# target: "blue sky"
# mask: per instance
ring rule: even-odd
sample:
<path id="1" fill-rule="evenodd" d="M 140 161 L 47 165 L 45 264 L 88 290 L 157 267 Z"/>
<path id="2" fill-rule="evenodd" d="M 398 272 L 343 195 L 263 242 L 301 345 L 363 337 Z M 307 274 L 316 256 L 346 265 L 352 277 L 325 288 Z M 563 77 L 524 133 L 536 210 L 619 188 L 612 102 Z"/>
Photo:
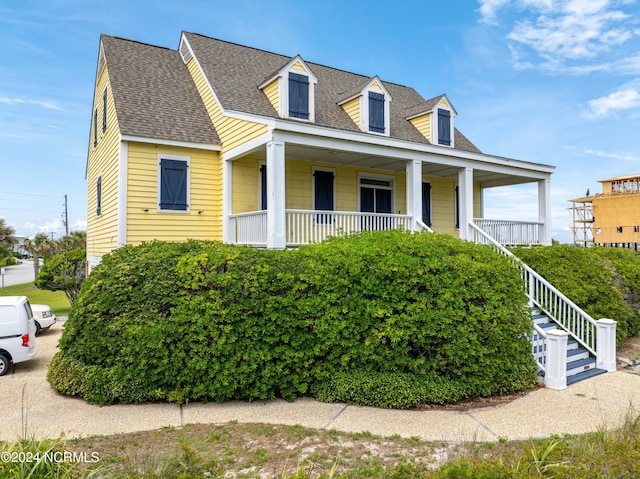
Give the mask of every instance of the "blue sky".
<path id="1" fill-rule="evenodd" d="M 570 243 L 568 199 L 600 191 L 599 179 L 640 171 L 640 0 L 424 0 L 387 2 L 324 0 L 320 2 L 236 0 L 228 1 L 185 0 L 178 2 L 115 0 L 23 0 L 0 5 L 0 214 L 20 235 L 29 236 L 42 231 L 57 238 L 63 235 L 64 195 L 68 195 L 70 230 L 85 229 L 86 187 L 84 178 L 99 35 L 103 33 L 176 49 L 182 29 L 291 56 L 298 54 L 307 60 L 414 87 L 427 99 L 445 92 L 458 112 L 455 125 L 485 153 L 557 166 L 552 182 L 553 238 Z M 485 218 L 537 220 L 537 186 L 487 190 Z"/>

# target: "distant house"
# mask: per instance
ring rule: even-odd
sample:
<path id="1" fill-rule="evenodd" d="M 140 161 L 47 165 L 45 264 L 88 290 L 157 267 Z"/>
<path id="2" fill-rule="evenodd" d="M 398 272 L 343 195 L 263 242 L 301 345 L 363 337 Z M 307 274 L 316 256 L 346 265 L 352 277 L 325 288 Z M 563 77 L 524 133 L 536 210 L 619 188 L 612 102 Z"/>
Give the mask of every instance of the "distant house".
<path id="1" fill-rule="evenodd" d="M 86 174 L 88 191 L 87 250 L 89 265 L 96 265 L 104 254 L 120 246 L 154 240 L 213 239 L 272 248 L 290 247 L 323 239 L 328 235 L 363 229 L 403 228 L 410 230 L 427 229 L 469 239 L 475 235 L 470 223 L 505 236 L 507 242 L 550 243 L 550 166 L 484 154 L 455 127 L 458 113 L 445 93 L 426 100 L 412 88 L 306 61 L 299 55 L 290 57 L 186 32 L 180 38 L 178 51 L 105 35 L 100 40 Z M 483 218 L 483 191 L 487 188 L 533 182 L 539 184 L 540 221 L 525 223 L 513 221 L 491 222 Z"/>
<path id="2" fill-rule="evenodd" d="M 574 244 L 588 246 L 592 245 L 630 248 L 638 250 L 640 243 L 640 173 L 598 180 L 602 185 L 602 192 L 595 194 L 569 200 L 574 205 L 570 208 L 573 218 Z"/>

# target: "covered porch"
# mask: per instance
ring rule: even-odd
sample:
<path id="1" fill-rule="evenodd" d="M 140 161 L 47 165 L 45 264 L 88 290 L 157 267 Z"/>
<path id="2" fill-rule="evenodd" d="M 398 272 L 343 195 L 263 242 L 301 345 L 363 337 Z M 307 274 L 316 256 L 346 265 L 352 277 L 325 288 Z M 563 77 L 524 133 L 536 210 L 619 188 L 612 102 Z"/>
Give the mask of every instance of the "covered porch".
<path id="1" fill-rule="evenodd" d="M 394 147 L 376 145 L 368 139 L 356 143 L 338 138 L 319 138 L 287 132 L 274 133 L 272 140 L 242 150 L 232 151 L 224 156 L 225 182 L 223 223 L 226 242 L 270 248 L 284 248 L 319 242 L 328 237 L 366 230 L 402 229 L 412 231 L 430 231 L 450 234 L 466 240 L 485 242 L 484 237 L 478 234 L 475 225 L 502 244 L 551 245 L 550 182 L 552 167 L 429 145 L 418 148 L 408 142 L 396 141 Z M 538 184 L 538 197 L 530 199 L 538 203 L 538 221 L 523 221 L 519 219 L 487 219 L 483 217 L 483 193 L 485 189 L 533 182 Z"/>

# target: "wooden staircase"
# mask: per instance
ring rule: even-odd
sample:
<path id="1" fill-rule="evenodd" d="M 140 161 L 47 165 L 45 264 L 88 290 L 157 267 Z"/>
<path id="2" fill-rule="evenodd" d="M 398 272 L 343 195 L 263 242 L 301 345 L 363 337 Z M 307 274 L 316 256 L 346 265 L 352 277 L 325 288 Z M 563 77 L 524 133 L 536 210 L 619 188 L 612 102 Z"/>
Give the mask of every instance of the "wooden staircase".
<path id="1" fill-rule="evenodd" d="M 579 381 L 607 372 L 608 371 L 596 367 L 596 358 L 579 344 L 576 339 L 569 338 L 567 342 L 566 369 L 566 382 L 567 386 Z M 534 323 L 544 331 L 547 331 L 558 328 L 556 324 L 544 313 L 535 308 L 532 311 Z M 533 351 L 534 356 L 543 356 L 546 351 L 538 351 L 538 346 L 534 345 L 538 338 L 538 333 L 533 329 L 532 344 L 534 342 Z M 540 376 L 544 377 L 544 371 L 540 370 Z"/>

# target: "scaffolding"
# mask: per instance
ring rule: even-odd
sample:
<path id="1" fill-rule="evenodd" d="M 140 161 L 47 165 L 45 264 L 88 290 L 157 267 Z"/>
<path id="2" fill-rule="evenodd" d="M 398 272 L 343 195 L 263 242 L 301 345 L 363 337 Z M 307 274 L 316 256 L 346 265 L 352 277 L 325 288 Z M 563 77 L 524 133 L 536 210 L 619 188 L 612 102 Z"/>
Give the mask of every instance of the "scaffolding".
<path id="1" fill-rule="evenodd" d="M 592 227 L 594 222 L 593 211 L 593 205 L 591 197 L 586 197 L 569 200 L 573 205 L 568 210 L 572 217 L 572 225 L 571 229 L 573 234 L 573 246 L 588 247 L 594 246 L 593 230 Z"/>

